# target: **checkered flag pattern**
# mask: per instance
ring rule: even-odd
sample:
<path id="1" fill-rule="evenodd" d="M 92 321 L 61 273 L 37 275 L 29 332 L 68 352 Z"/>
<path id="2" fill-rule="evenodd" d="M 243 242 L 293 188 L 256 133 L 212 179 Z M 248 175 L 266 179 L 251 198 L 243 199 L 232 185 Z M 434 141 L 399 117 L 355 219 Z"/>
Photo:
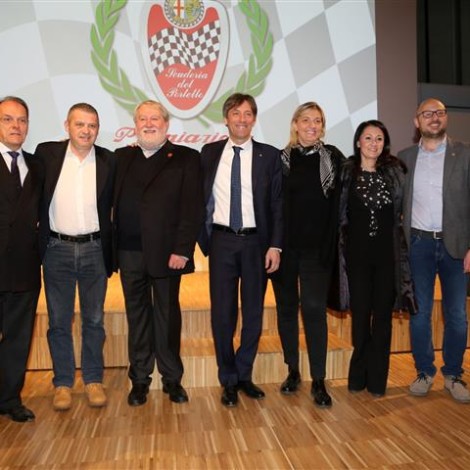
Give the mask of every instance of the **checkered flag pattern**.
<path id="1" fill-rule="evenodd" d="M 160 31 L 156 34 L 149 38 L 149 51 L 152 68 L 155 72 L 159 74 L 169 66 L 179 63 L 187 66 L 194 70 L 202 67 L 217 59 L 220 48 L 219 37 L 221 33 L 220 24 L 219 20 L 207 24 L 197 31 L 192 34 L 187 34 L 183 31 L 176 28 L 168 28 Z"/>
<path id="2" fill-rule="evenodd" d="M 327 123 L 325 141 L 336 146 L 346 154 L 351 154 L 354 130 L 360 122 L 377 116 L 374 3 L 369 0 L 339 0 L 331 1 L 279 0 L 267 1 L 257 0 L 268 16 L 269 30 L 273 36 L 272 65 L 263 90 L 256 98 L 259 112 L 254 132 L 255 139 L 283 148 L 288 141 L 291 116 L 295 108 L 306 101 L 316 101 L 324 108 Z M 132 135 L 116 141 L 119 129 L 133 129 L 132 116 L 117 104 L 110 92 L 104 89 L 91 59 L 90 27 L 94 24 L 95 0 L 83 0 L 79 2 L 58 2 L 54 0 L 23 0 L 19 2 L 1 0 L 0 33 L 4 44 L 15 44 L 14 48 L 3 47 L 1 54 L 3 64 L 14 64 L 15 74 L 0 73 L 0 95 L 17 94 L 30 104 L 30 127 L 25 149 L 33 151 L 38 142 L 66 138 L 63 122 L 69 107 L 76 102 L 89 102 L 98 109 L 101 119 L 98 144 L 112 149 L 134 142 Z M 254 50 L 246 18 L 235 0 L 222 2 L 229 18 L 229 32 L 222 25 L 209 33 L 209 37 L 198 38 L 199 46 L 179 42 L 166 57 L 179 60 L 183 57 L 195 64 L 202 60 L 196 54 L 214 54 L 214 59 L 223 53 L 223 41 L 216 45 L 217 39 L 229 35 L 228 57 L 215 98 L 236 87 L 240 78 L 248 69 L 247 63 Z M 145 71 L 144 62 L 151 70 L 148 38 L 143 31 L 146 25 L 141 16 L 149 2 L 132 1 L 121 11 L 120 18 L 114 29 L 115 37 L 113 48 L 118 67 L 122 68 L 131 84 L 144 92 L 149 98 L 158 99 L 154 92 Z M 183 120 L 172 116 L 170 134 L 181 136 L 227 134 L 220 109 L 220 122 L 213 122 L 208 130 L 197 118 Z M 178 143 L 200 148 L 202 143 L 182 140 Z M 189 42 L 197 40 L 191 36 L 184 39 Z M 206 7 L 212 2 L 204 0 Z M 182 53 L 192 51 L 188 56 Z"/>

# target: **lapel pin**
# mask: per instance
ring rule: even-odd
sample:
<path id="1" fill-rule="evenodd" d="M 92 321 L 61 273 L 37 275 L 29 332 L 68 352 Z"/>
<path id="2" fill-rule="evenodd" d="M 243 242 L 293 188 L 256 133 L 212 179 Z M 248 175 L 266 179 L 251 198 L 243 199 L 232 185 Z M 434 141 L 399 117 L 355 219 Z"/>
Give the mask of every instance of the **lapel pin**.
<path id="1" fill-rule="evenodd" d="M 173 156 L 173 154 L 172 153 L 168 153 L 167 156 L 167 158 L 172 158 Z"/>

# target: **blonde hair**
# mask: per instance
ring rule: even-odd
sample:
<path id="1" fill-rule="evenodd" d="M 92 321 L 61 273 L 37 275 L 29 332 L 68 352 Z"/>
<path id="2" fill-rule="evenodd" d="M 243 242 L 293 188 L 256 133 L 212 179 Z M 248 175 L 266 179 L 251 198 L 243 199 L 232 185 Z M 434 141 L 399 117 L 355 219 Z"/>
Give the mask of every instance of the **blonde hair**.
<path id="1" fill-rule="evenodd" d="M 288 145 L 290 147 L 298 145 L 299 141 L 298 138 L 298 134 L 295 128 L 295 124 L 303 113 L 308 110 L 317 110 L 320 114 L 322 122 L 322 132 L 320 138 L 324 137 L 325 133 L 326 120 L 325 115 L 322 109 L 318 103 L 312 101 L 299 105 L 295 110 L 291 120 L 290 133 L 290 137 Z"/>

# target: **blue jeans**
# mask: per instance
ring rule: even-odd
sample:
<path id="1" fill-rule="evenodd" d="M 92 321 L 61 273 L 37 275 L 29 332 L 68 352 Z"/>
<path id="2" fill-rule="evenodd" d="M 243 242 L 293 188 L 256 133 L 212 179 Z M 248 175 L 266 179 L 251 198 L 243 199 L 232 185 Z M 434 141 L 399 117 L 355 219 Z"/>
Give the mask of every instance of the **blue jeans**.
<path id="1" fill-rule="evenodd" d="M 102 382 L 104 365 L 103 350 L 105 335 L 103 320 L 104 312 L 104 303 L 107 285 L 107 277 L 100 240 L 83 243 L 68 242 L 50 238 L 43 263 L 44 282 L 49 319 L 49 327 L 47 335 L 53 365 L 54 375 L 53 382 L 54 386 L 73 386 L 75 374 L 75 362 L 73 346 L 72 325 L 74 312 L 76 288 L 78 284 L 82 326 L 81 334 L 82 338 L 81 361 L 82 375 L 85 384 Z"/>
<path id="2" fill-rule="evenodd" d="M 442 290 L 442 302 L 444 321 L 444 334 L 442 350 L 444 365 L 440 371 L 445 375 L 458 376 L 463 373 L 462 364 L 467 341 L 467 315 L 466 310 L 467 276 L 463 271 L 463 260 L 452 258 L 447 251 L 442 240 L 426 239 L 415 235 L 411 236 L 410 264 L 418 310 L 417 314 L 410 317 L 410 327 L 412 351 L 417 372 L 433 376 L 437 373 L 434 364 L 434 349 L 432 337 L 432 314 L 436 273 L 439 276 Z"/>

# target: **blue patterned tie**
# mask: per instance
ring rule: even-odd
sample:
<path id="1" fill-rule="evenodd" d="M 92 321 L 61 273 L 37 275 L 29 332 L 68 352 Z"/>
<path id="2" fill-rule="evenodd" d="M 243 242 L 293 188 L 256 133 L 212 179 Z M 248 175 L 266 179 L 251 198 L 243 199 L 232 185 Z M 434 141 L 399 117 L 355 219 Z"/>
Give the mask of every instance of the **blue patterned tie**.
<path id="1" fill-rule="evenodd" d="M 231 185 L 230 208 L 230 228 L 236 232 L 238 232 L 243 226 L 241 196 L 241 168 L 240 155 L 241 147 L 233 146 L 234 154 L 232 162 L 231 175 Z"/>
<path id="2" fill-rule="evenodd" d="M 8 151 L 8 153 L 11 157 L 12 158 L 11 169 L 11 174 L 14 179 L 17 191 L 21 191 L 21 181 L 18 164 L 17 160 L 19 155 L 20 155 L 19 152 L 13 151 Z"/>

